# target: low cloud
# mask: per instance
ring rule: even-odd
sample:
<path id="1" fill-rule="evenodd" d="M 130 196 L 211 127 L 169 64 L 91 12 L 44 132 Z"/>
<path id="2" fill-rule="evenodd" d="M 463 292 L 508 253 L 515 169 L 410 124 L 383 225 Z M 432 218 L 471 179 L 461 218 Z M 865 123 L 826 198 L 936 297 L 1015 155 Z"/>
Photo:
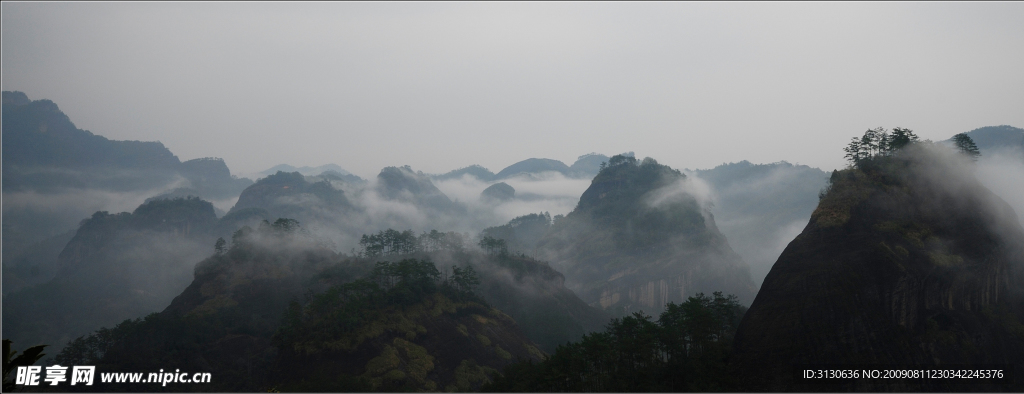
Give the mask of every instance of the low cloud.
<path id="1" fill-rule="evenodd" d="M 569 178 L 557 172 L 545 172 L 537 174 L 521 174 L 501 181 L 515 188 L 515 198 L 507 201 L 495 202 L 485 202 L 480 199 L 480 193 L 488 187 L 499 182 L 485 182 L 468 175 L 459 178 L 433 182 L 439 189 L 451 198 L 465 205 L 470 213 L 462 227 L 467 231 L 477 232 L 487 227 L 503 224 L 518 216 L 546 211 L 552 215 L 567 214 L 574 209 L 583 193 L 590 185 L 591 179 Z"/>
<path id="2" fill-rule="evenodd" d="M 714 192 L 708 183 L 693 174 L 687 174 L 687 177 L 673 182 L 669 185 L 651 192 L 648 198 L 648 204 L 655 208 L 659 208 L 669 204 L 677 203 L 686 199 L 695 199 L 701 208 L 706 209 L 710 208 L 713 204 L 714 196 Z"/>
<path id="3" fill-rule="evenodd" d="M 999 152 L 989 155 L 983 155 L 976 164 L 976 176 L 982 184 L 1004 200 L 1015 210 L 1019 222 L 1024 226 L 1024 157 L 1018 152 Z"/>

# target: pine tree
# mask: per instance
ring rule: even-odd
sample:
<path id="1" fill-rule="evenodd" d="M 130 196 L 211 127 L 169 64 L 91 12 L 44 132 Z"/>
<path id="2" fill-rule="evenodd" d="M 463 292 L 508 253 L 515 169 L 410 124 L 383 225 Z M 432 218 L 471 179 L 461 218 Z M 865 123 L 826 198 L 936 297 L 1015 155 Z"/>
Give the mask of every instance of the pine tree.
<path id="1" fill-rule="evenodd" d="M 974 161 L 981 155 L 977 146 L 969 135 L 965 133 L 959 133 L 953 137 L 954 143 L 958 150 L 969 157 Z"/>

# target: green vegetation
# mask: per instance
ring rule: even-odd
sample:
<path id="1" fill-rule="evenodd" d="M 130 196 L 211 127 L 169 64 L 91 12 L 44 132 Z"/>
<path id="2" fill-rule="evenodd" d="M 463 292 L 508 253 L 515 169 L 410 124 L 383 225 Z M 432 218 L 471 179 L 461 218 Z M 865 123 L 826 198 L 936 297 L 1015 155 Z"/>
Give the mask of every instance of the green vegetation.
<path id="1" fill-rule="evenodd" d="M 503 392 L 599 392 L 608 391 L 631 392 L 708 391 L 727 391 L 731 389 L 728 359 L 735 330 L 745 310 L 734 297 L 717 292 L 710 297 L 700 293 L 680 304 L 670 303 L 656 322 L 641 312 L 619 319 L 613 319 L 605 331 L 586 335 L 581 341 L 560 346 L 553 355 L 540 363 L 522 362 L 507 367 L 504 375 L 482 389 L 486 391 Z"/>
<path id="2" fill-rule="evenodd" d="M 563 286 L 564 277 L 546 263 L 519 253 L 512 253 L 502 244 L 504 240 L 483 236 L 480 245 L 484 253 L 463 247 L 462 240 L 467 239 L 468 235 L 432 230 L 414 238 L 412 231 L 398 231 L 390 229 L 371 235 L 365 235 L 364 249 L 354 254 L 359 262 L 372 258 L 367 250 L 387 251 L 387 255 L 400 258 L 432 259 L 439 266 L 450 267 L 454 276 L 448 280 L 457 288 L 461 288 L 459 270 L 480 270 L 479 296 L 493 306 L 512 316 L 529 338 L 546 351 L 552 351 L 560 344 L 581 338 L 585 333 L 599 328 L 607 321 L 608 316 L 582 302 L 576 295 Z M 525 215 L 525 224 L 517 225 L 515 229 L 525 228 L 547 218 L 546 214 Z M 389 245 L 412 245 L 403 248 Z M 397 250 L 403 250 L 411 253 L 399 254 Z"/>
<path id="3" fill-rule="evenodd" d="M 418 238 L 411 230 L 399 231 L 391 229 L 387 229 L 374 234 L 363 234 L 359 243 L 363 249 L 359 256 L 372 257 L 379 257 L 414 253 L 419 252 L 435 252 L 439 251 L 462 252 L 465 248 L 464 243 L 467 236 L 456 232 L 440 232 L 436 230 L 422 233 Z"/>
<path id="4" fill-rule="evenodd" d="M 471 266 L 452 266 L 450 272 L 442 273 L 429 260 L 406 259 L 396 262 L 378 262 L 370 272 L 360 279 L 333 286 L 322 292 L 308 297 L 304 305 L 293 301 L 272 341 L 280 353 L 281 389 L 307 389 L 310 379 L 320 380 L 320 373 L 348 374 L 351 378 L 348 385 L 323 386 L 328 390 L 356 390 L 356 382 L 376 391 L 474 390 L 490 379 L 489 375 L 516 359 L 534 358 L 530 343 L 511 331 L 514 320 L 487 305 L 473 292 L 480 282 Z"/>
<path id="5" fill-rule="evenodd" d="M 290 300 L 301 298 L 301 283 L 328 266 L 337 266 L 338 254 L 324 248 L 293 219 L 280 219 L 272 223 L 264 222 L 255 229 L 245 227 L 236 233 L 228 250 L 211 256 L 196 265 L 193 280 L 163 312 L 101 328 L 71 341 L 54 359 L 62 365 L 96 365 L 98 369 L 110 371 L 157 370 L 171 366 L 182 370 L 209 371 L 216 376 L 212 384 L 200 389 L 216 391 L 262 391 L 274 383 L 273 374 L 278 362 L 275 349 L 270 346 L 270 339 L 278 327 Z M 144 385 L 105 386 L 102 390 L 142 391 L 151 389 Z M 355 274 L 339 266 L 334 275 L 339 280 L 351 279 Z M 200 387 L 180 387 L 176 390 L 194 390 Z M 339 377 L 333 377 L 325 382 L 334 382 Z"/>
<path id="6" fill-rule="evenodd" d="M 285 315 L 284 322 L 276 336 L 277 343 L 283 348 L 293 349 L 300 353 L 313 354 L 328 350 L 353 350 L 368 338 L 376 337 L 381 332 L 373 324 L 396 323 L 399 330 L 414 338 L 418 327 L 411 321 L 402 316 L 389 316 L 397 308 L 410 307 L 432 299 L 434 294 L 444 294 L 449 300 L 483 302 L 473 292 L 473 287 L 480 282 L 471 266 L 461 269 L 455 265 L 451 276 L 443 278 L 432 262 L 412 259 L 407 259 L 397 262 L 378 262 L 367 277 L 332 287 L 322 293 L 313 296 L 305 306 L 300 306 L 298 302 L 292 302 Z M 451 308 L 442 306 L 446 300 L 436 300 L 430 305 L 441 310 Z"/>

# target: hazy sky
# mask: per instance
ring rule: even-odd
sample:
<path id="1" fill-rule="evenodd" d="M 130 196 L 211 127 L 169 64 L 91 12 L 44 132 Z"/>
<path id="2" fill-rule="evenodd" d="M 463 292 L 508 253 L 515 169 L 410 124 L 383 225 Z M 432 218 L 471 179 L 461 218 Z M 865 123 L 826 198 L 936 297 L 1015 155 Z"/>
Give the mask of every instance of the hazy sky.
<path id="1" fill-rule="evenodd" d="M 876 126 L 913 128 L 922 138 L 941 139 L 982 126 L 1006 124 L 1024 128 L 1024 3 L 461 3 L 2 3 L 2 88 L 53 100 L 79 127 L 113 139 L 160 140 L 182 160 L 210 156 L 223 157 L 234 173 L 252 173 L 282 162 L 298 166 L 336 163 L 360 176 L 372 177 L 384 166 L 409 164 L 416 170 L 437 173 L 477 163 L 495 171 L 529 157 L 553 158 L 571 164 L 580 154 L 632 151 L 677 168 L 703 168 L 745 159 L 757 163 L 783 160 L 829 169 L 843 166 L 842 147 L 854 136 Z"/>

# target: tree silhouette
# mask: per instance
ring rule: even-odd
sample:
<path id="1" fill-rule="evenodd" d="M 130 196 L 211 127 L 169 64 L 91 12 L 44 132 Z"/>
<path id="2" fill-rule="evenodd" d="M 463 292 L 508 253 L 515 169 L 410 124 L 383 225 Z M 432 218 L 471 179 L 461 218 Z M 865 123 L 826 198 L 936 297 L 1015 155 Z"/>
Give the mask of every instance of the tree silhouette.
<path id="1" fill-rule="evenodd" d="M 225 239 L 221 237 L 216 240 L 215 245 L 214 244 L 216 254 L 223 254 L 225 250 L 226 243 Z"/>
<path id="2" fill-rule="evenodd" d="M 893 129 L 889 149 L 890 152 L 902 149 L 911 144 L 919 141 L 919 137 L 914 134 L 912 130 L 898 127 Z"/>
<path id="3" fill-rule="evenodd" d="M 974 161 L 981 155 L 979 149 L 970 136 L 966 133 L 959 133 L 953 137 L 954 143 L 958 150 L 969 157 Z"/>
<path id="4" fill-rule="evenodd" d="M 3 363 L 3 382 L 2 386 L 3 392 L 11 392 L 16 388 L 14 380 L 8 381 L 11 373 L 19 366 L 30 366 L 44 356 L 42 352 L 47 345 L 40 345 L 28 348 L 15 358 L 14 355 L 18 352 L 11 349 L 12 340 L 4 339 L 2 342 L 4 356 Z"/>
<path id="5" fill-rule="evenodd" d="M 880 127 L 873 129 L 869 129 L 860 137 L 854 137 L 844 150 L 845 154 L 844 157 L 849 161 L 851 166 L 856 166 L 863 161 L 878 156 L 891 156 L 911 144 L 919 141 L 919 138 L 914 134 L 912 130 L 898 127 L 894 128 L 891 134 L 885 129 Z"/>

